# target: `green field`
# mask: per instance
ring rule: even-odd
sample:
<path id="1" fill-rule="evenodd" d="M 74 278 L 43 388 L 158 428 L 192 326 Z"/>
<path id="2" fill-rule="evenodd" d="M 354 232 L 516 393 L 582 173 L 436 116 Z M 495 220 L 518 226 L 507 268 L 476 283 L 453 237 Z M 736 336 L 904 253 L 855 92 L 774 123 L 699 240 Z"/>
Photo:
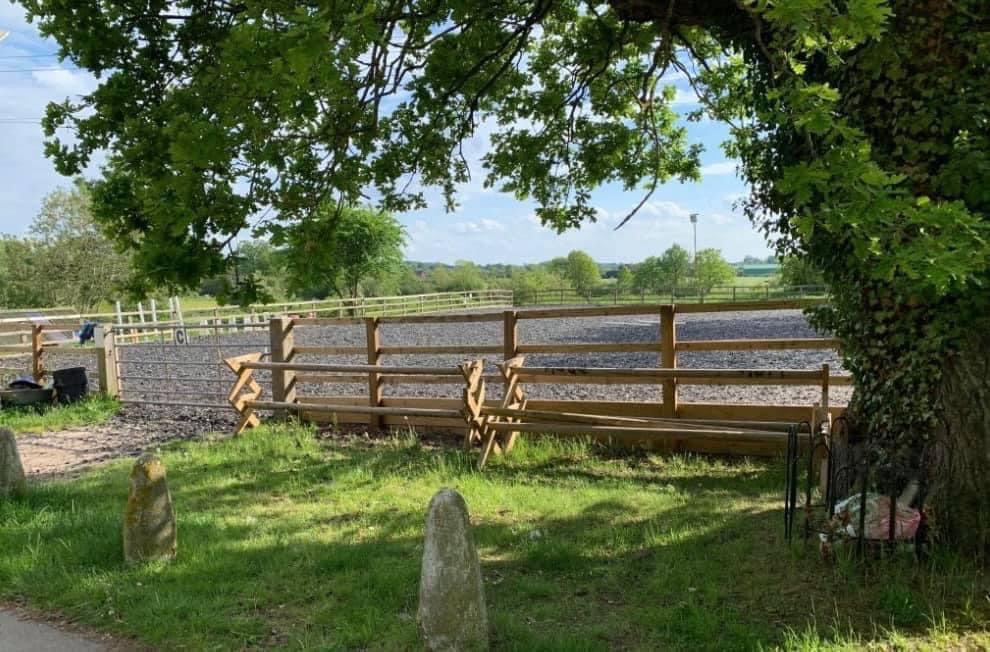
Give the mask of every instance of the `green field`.
<path id="1" fill-rule="evenodd" d="M 56 611 L 90 626 L 167 649 L 211 650 L 230 649 L 408 650 L 417 648 L 416 607 L 425 508 L 432 493 L 444 486 L 456 487 L 467 499 L 482 560 L 494 650 L 857 649 L 871 642 L 882 649 L 990 645 L 987 577 L 957 559 L 941 556 L 920 565 L 908 554 L 861 563 L 842 557 L 836 564 L 820 561 L 815 546 L 785 545 L 781 530 L 782 464 L 648 455 L 615 455 L 583 443 L 523 442 L 509 459 L 496 459 L 483 474 L 474 469 L 474 459 L 458 450 L 427 448 L 412 436 L 383 440 L 318 438 L 302 427 L 262 427 L 239 438 L 169 446 L 164 453 L 179 521 L 179 556 L 174 563 L 127 568 L 122 561 L 120 530 L 130 468 L 126 461 L 95 469 L 78 479 L 36 486 L 25 499 L 0 503 L 0 598 Z"/>

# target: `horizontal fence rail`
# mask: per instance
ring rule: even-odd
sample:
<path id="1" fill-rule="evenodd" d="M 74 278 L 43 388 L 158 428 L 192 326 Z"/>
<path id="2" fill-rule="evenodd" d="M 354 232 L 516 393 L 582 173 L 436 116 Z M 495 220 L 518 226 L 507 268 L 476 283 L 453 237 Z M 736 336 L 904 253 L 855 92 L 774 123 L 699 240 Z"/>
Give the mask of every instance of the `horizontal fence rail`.
<path id="1" fill-rule="evenodd" d="M 548 288 L 515 291 L 516 306 L 552 304 L 589 303 L 618 305 L 639 303 L 644 304 L 666 302 L 680 304 L 693 303 L 761 301 L 801 298 L 824 299 L 827 294 L 826 287 L 819 285 L 784 286 L 772 283 L 762 283 L 754 285 L 727 285 L 708 288 L 685 287 L 638 290 L 605 285 L 587 290 L 579 290 L 572 288 Z"/>
<path id="2" fill-rule="evenodd" d="M 0 310 L 0 324 L 30 321 L 34 319 L 58 319 L 77 328 L 82 321 L 111 322 L 120 326 L 139 327 L 143 323 L 180 322 L 184 325 L 202 320 L 256 317 L 256 321 L 266 322 L 272 315 L 289 314 L 337 314 L 352 313 L 358 316 L 434 312 L 462 307 L 509 306 L 514 302 L 512 290 L 491 289 L 390 296 L 300 300 L 263 304 L 253 304 L 246 307 L 236 306 L 182 307 L 180 297 L 169 298 L 168 305 L 160 305 L 153 299 L 139 304 L 136 310 L 123 310 L 119 301 L 116 310 L 107 312 L 80 312 L 76 309 L 65 307 Z"/>
<path id="3" fill-rule="evenodd" d="M 689 369 L 667 368 L 599 368 L 531 367 L 522 368 L 517 372 L 521 381 L 530 383 L 537 382 L 597 384 L 654 384 L 662 380 L 674 380 L 682 384 L 690 383 L 705 384 L 760 384 L 805 385 L 819 383 L 829 375 L 827 367 L 822 371 L 762 369 Z"/>

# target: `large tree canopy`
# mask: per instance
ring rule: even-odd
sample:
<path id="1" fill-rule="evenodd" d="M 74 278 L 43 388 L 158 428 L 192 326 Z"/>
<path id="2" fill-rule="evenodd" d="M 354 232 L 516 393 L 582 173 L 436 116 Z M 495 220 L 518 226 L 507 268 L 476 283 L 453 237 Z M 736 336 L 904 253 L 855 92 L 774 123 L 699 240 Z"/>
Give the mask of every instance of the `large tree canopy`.
<path id="1" fill-rule="evenodd" d="M 745 208 L 784 254 L 804 255 L 823 271 L 833 294 L 832 309 L 818 316 L 842 338 L 867 430 L 880 445 L 883 476 L 895 483 L 933 463 L 944 529 L 973 549 L 990 548 L 990 363 L 977 368 L 979 323 L 987 315 L 990 188 L 990 23 L 985 0 L 610 0 L 604 3 L 579 0 L 399 0 L 316 2 L 197 0 L 150 3 L 103 0 L 21 0 L 67 57 L 102 76 L 92 95 L 48 109 L 49 153 L 63 174 L 78 173 L 98 148 L 111 154 L 96 195 L 103 222 L 133 247 L 149 279 L 186 285 L 225 266 L 225 244 L 245 227 L 277 234 L 304 225 L 329 198 L 343 204 L 369 198 L 394 211 L 424 204 L 423 187 L 438 186 L 452 203 L 458 185 L 470 176 L 462 145 L 484 127 L 492 143 L 484 159 L 488 183 L 537 201 L 542 221 L 561 230 L 595 218 L 589 192 L 602 183 L 617 182 L 646 196 L 661 182 L 698 176 L 698 149 L 688 143 L 672 104 L 674 91 L 661 80 L 672 71 L 687 76 L 703 102 L 695 117 L 723 120 L 732 127 L 729 146 L 753 192 Z M 75 127 L 77 139 L 62 143 L 53 135 L 59 126 Z M 929 462 L 935 431 L 941 447 Z M 960 393 L 972 396 L 966 406 L 954 401 Z"/>

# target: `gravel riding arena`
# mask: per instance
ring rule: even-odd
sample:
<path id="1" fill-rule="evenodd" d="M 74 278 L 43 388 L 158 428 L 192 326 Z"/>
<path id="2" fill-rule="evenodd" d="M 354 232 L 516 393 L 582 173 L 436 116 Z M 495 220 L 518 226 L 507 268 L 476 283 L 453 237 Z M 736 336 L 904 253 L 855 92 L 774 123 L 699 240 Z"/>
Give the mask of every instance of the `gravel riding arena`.
<path id="1" fill-rule="evenodd" d="M 165 330 L 151 341 L 118 347 L 122 394 L 126 404 L 121 418 L 132 425 L 167 420 L 179 431 L 226 430 L 234 420 L 233 410 L 226 406 L 226 395 L 234 376 L 221 362 L 225 358 L 269 349 L 269 332 L 263 325 L 248 330 L 197 335 L 192 331 L 185 346 L 174 344 L 174 333 Z M 677 341 L 790 338 L 812 338 L 827 335 L 814 331 L 800 310 L 677 314 Z M 559 344 L 604 342 L 615 343 L 656 341 L 659 335 L 658 318 L 650 315 L 520 319 L 518 329 L 519 343 Z M 820 369 L 823 362 L 831 365 L 832 374 L 843 374 L 838 352 L 829 349 L 683 352 L 678 355 L 678 367 L 692 368 Z M 453 345 L 493 346 L 502 342 L 502 322 L 458 323 L 386 323 L 380 325 L 382 347 Z M 735 385 L 684 385 L 679 391 L 679 399 L 686 402 L 740 403 L 808 406 L 817 401 L 821 390 L 813 386 Z M 526 388 L 527 396 L 546 399 L 659 401 L 660 387 L 649 385 L 533 385 Z M 526 366 L 601 367 L 656 367 L 661 365 L 656 352 L 529 354 Z M 366 335 L 364 324 L 324 326 L 300 326 L 294 329 L 295 347 L 365 347 Z M 460 355 L 394 354 L 382 356 L 383 365 L 424 366 L 448 366 L 472 357 L 497 362 L 502 356 L 490 353 L 473 356 Z M 388 385 L 385 396 L 430 397 L 454 397 L 461 390 L 451 385 Z M 367 383 L 299 386 L 299 396 L 367 396 Z M 367 364 L 366 354 L 356 355 L 298 355 L 295 361 L 346 364 Z M 75 355 L 65 350 L 49 366 L 85 365 L 95 374 L 94 356 Z M 831 393 L 832 405 L 847 403 L 852 388 L 837 385 Z M 502 390 L 497 383 L 489 383 L 489 398 L 498 398 Z M 266 374 L 258 372 L 259 379 L 268 391 Z"/>

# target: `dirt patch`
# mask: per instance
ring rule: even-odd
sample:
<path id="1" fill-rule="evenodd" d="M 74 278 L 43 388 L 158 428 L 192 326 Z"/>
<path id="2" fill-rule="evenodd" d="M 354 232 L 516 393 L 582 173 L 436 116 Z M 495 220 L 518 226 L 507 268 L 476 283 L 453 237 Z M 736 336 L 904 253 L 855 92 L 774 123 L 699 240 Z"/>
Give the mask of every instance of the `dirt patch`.
<path id="1" fill-rule="evenodd" d="M 206 431 L 186 423 L 160 422 L 148 422 L 138 425 L 129 418 L 118 416 L 105 425 L 75 428 L 54 432 L 18 436 L 18 447 L 26 473 L 29 477 L 40 478 L 71 475 L 91 465 L 104 463 L 124 457 L 135 457 L 147 450 L 152 450 L 169 441 L 191 439 Z"/>

